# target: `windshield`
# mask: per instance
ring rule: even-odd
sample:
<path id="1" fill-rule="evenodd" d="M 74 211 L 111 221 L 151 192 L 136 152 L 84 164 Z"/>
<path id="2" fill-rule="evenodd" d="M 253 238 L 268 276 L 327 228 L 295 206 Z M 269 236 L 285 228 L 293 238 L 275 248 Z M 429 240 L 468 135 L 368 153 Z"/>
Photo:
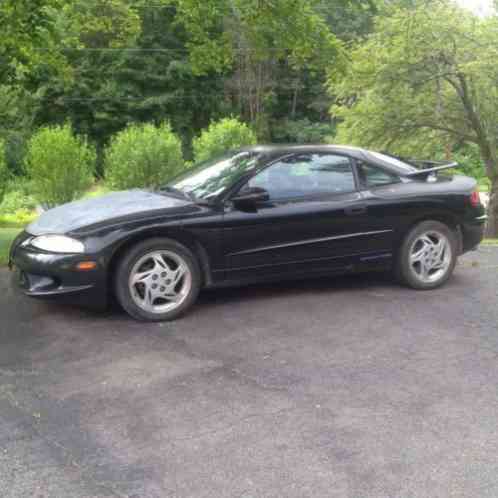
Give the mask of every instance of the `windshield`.
<path id="1" fill-rule="evenodd" d="M 217 196 L 230 186 L 241 178 L 246 173 L 256 166 L 258 160 L 261 154 L 253 152 L 234 152 L 200 163 L 181 175 L 173 179 L 166 187 L 181 191 L 186 195 L 197 200 L 209 200 Z"/>
<path id="2" fill-rule="evenodd" d="M 392 156 L 386 155 L 378 152 L 368 151 L 371 155 L 390 166 L 394 167 L 396 169 L 401 173 L 408 173 L 413 172 L 417 170 L 415 167 Z"/>

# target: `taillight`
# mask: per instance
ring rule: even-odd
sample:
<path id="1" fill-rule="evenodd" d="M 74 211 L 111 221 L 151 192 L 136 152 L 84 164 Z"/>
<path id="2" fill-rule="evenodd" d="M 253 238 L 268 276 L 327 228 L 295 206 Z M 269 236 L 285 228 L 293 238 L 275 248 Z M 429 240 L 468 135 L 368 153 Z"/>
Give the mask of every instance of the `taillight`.
<path id="1" fill-rule="evenodd" d="M 470 199 L 470 204 L 474 207 L 478 207 L 480 204 L 480 199 L 479 192 L 476 190 L 474 190 L 470 196 L 469 201 Z"/>

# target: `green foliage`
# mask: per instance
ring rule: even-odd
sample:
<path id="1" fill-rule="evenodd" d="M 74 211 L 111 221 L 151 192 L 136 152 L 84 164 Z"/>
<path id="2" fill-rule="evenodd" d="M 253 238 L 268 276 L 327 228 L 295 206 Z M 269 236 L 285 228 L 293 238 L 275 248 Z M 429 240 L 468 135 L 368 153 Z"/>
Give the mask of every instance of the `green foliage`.
<path id="1" fill-rule="evenodd" d="M 151 124 L 137 125 L 131 125 L 113 137 L 105 153 L 105 167 L 106 181 L 111 189 L 150 188 L 159 186 L 165 183 L 183 168 L 183 163 L 180 140 L 172 131 L 169 123 L 164 123 L 158 127 Z"/>
<path id="2" fill-rule="evenodd" d="M 60 70 L 64 64 L 64 58 L 57 49 L 59 38 L 54 14 L 62 6 L 62 0 L 1 0 L 0 5 L 0 23 L 2 36 L 0 38 L 0 82 L 10 82 L 23 80 L 29 77 L 31 72 L 40 66 L 56 68 Z M 41 46 L 45 50 L 40 50 Z"/>
<path id="3" fill-rule="evenodd" d="M 70 40 L 74 45 L 89 48 L 115 48 L 131 46 L 140 32 L 140 18 L 133 3 L 125 0 L 75 0 L 64 5 L 61 18 L 66 24 L 66 34 L 71 36 Z"/>
<path id="4" fill-rule="evenodd" d="M 33 221 L 38 217 L 36 211 L 21 209 L 14 213 L 6 214 L 0 214 L 0 227 L 5 228 L 22 228 L 24 227 Z"/>
<path id="5" fill-rule="evenodd" d="M 95 164 L 96 155 L 94 149 L 83 139 L 74 135 L 69 124 L 63 126 L 45 127 L 40 129 L 29 141 L 26 159 L 26 170 L 32 182 L 34 196 L 43 205 L 51 207 L 71 201 L 80 196 L 91 185 Z"/>
<path id="6" fill-rule="evenodd" d="M 496 63 L 498 32 L 498 15 L 480 19 L 450 0 L 441 0 L 428 7 L 425 2 L 414 2 L 409 9 L 401 7 L 388 8 L 385 14 L 377 19 L 374 32 L 364 43 L 356 44 L 351 53 L 351 63 L 346 78 L 330 78 L 331 90 L 338 95 L 337 105 L 332 108 L 332 115 L 342 121 L 339 127 L 338 140 L 403 153 L 416 150 L 418 156 L 456 150 L 464 143 L 476 144 L 490 182 L 492 192 L 488 209 L 487 236 L 498 236 L 498 96 L 498 67 Z"/>
<path id="7" fill-rule="evenodd" d="M 13 214 L 20 210 L 33 210 L 36 206 L 36 201 L 30 196 L 26 196 L 23 192 L 16 190 L 6 192 L 5 194 L 2 203 L 0 203 L 0 213 L 5 214 Z"/>
<path id="8" fill-rule="evenodd" d="M 178 13 L 178 18 L 184 25 L 189 35 L 189 48 L 193 65 L 197 72 L 202 73 L 212 69 L 221 71 L 232 64 L 239 50 L 249 48 L 255 59 L 264 60 L 271 58 L 287 58 L 292 66 L 301 67 L 307 64 L 319 64 L 337 57 L 340 50 L 340 44 L 321 15 L 316 11 L 314 0 L 277 0 L 270 2 L 262 2 L 258 0 L 223 0 L 198 2 L 198 0 L 174 0 Z"/>
<path id="9" fill-rule="evenodd" d="M 175 10 L 169 5 L 161 6 L 159 0 L 152 6 L 142 1 L 133 3 L 133 15 L 139 15 L 140 22 L 139 33 L 126 41 L 126 50 L 121 46 L 130 33 L 112 29 L 114 20 L 104 15 L 99 23 L 92 28 L 92 37 L 85 30 L 84 43 L 91 46 L 91 50 L 72 50 L 67 52 L 71 71 L 79 77 L 73 79 L 70 84 L 63 85 L 59 78 L 44 74 L 40 75 L 39 86 L 43 89 L 36 115 L 37 121 L 43 123 L 57 123 L 69 119 L 77 133 L 86 135 L 96 144 L 99 155 L 98 166 L 99 175 L 103 174 L 101 154 L 113 134 L 123 129 L 130 122 L 147 122 L 160 123 L 167 120 L 180 136 L 186 157 L 190 157 L 191 138 L 212 120 L 228 114 L 232 108 L 220 97 L 223 92 L 223 76 L 212 73 L 201 76 L 194 75 L 188 56 L 185 31 L 175 20 Z M 90 7 L 98 0 L 92 0 L 89 7 L 81 0 L 78 4 L 83 16 L 89 15 L 94 9 Z M 109 29 L 104 29 L 103 22 L 109 22 Z M 102 31 L 95 30 L 100 24 Z M 125 5 L 125 0 L 119 0 Z"/>
<path id="10" fill-rule="evenodd" d="M 271 2 L 256 0 L 210 0 L 202 2 L 195 0 L 171 0 L 177 10 L 176 20 L 184 27 L 188 37 L 186 45 L 194 74 L 206 75 L 213 71 L 224 76 L 225 95 L 234 103 L 233 109 L 245 122 L 250 122 L 259 137 L 265 139 L 271 135 L 269 124 L 271 116 L 282 112 L 279 102 L 285 101 L 285 111 L 295 118 L 298 109 L 312 109 L 313 95 L 305 91 L 305 85 L 314 80 L 324 81 L 326 72 L 340 70 L 344 63 L 343 45 L 333 32 L 322 13 L 322 3 L 315 0 L 276 0 Z M 336 0 L 333 5 L 342 4 L 341 0 Z"/>
<path id="11" fill-rule="evenodd" d="M 32 195 L 32 183 L 25 178 L 12 176 L 6 183 L 5 194 L 3 200 L 0 204 L 0 214 L 8 215 L 12 215 L 19 211 L 33 211 L 36 207 L 37 203 L 35 199 Z"/>
<path id="12" fill-rule="evenodd" d="M 5 146 L 4 141 L 0 140 L 0 204 L 1 204 L 5 193 L 8 179 L 8 173 L 6 161 L 5 156 Z"/>
<path id="13" fill-rule="evenodd" d="M 4 228 L 0 228 L 0 266 L 5 266 L 8 262 L 8 257 L 10 246 L 13 241 L 18 234 L 20 229 Z"/>
<path id="14" fill-rule="evenodd" d="M 276 142 L 286 143 L 309 144 L 313 144 L 328 143 L 334 134 L 335 130 L 334 125 L 330 123 L 312 122 L 309 119 L 305 118 L 300 120 L 283 120 L 276 125 L 273 130 L 273 137 Z"/>
<path id="15" fill-rule="evenodd" d="M 211 123 L 209 127 L 202 132 L 200 136 L 194 139 L 193 143 L 194 155 L 197 163 L 224 153 L 229 150 L 256 144 L 257 140 L 256 135 L 247 124 L 241 122 L 234 118 L 226 118 L 216 122 Z"/>
<path id="16" fill-rule="evenodd" d="M 481 152 L 497 141 L 493 129 L 498 116 L 497 76 L 495 46 L 490 42 L 496 39 L 498 26 L 496 20 L 480 20 L 454 3 L 443 0 L 433 4 L 429 10 L 424 3 L 415 3 L 413 8 L 391 8 L 388 14 L 377 18 L 374 33 L 363 43 L 357 43 L 351 52 L 351 63 L 345 77 L 330 78 L 330 88 L 337 96 L 337 104 L 332 109 L 332 115 L 342 121 L 338 129 L 338 141 L 390 150 L 407 155 L 418 151 L 418 155 L 437 154 L 462 142 L 478 143 Z"/>
<path id="17" fill-rule="evenodd" d="M 458 171 L 464 174 L 480 180 L 486 178 L 486 171 L 478 147 L 474 144 L 466 144 L 458 149 L 452 156 L 452 160 L 456 161 L 460 167 Z"/>
<path id="18" fill-rule="evenodd" d="M 104 182 L 100 182 L 96 184 L 91 188 L 91 189 L 86 192 L 85 193 L 82 198 L 87 199 L 96 198 L 107 194 L 112 191 L 111 190 Z"/>
<path id="19" fill-rule="evenodd" d="M 23 162 L 25 150 L 26 142 L 32 130 L 36 104 L 36 94 L 30 93 L 19 87 L 11 85 L 4 85 L 0 84 L 0 139 L 5 140 L 5 159 L 10 172 L 17 175 L 22 174 Z"/>

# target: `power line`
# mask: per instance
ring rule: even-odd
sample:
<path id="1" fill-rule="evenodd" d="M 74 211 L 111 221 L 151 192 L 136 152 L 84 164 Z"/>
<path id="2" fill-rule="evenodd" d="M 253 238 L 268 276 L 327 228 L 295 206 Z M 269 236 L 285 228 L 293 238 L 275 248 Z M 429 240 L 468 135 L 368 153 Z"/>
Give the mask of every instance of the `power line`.
<path id="1" fill-rule="evenodd" d="M 190 53 L 188 49 L 182 48 L 183 49 L 165 48 L 141 48 L 125 47 L 121 48 L 113 47 L 102 47 L 98 48 L 90 47 L 63 47 L 58 50 L 68 52 L 169 52 Z M 232 51 L 241 53 L 248 52 L 254 52 L 258 51 L 271 52 L 290 50 L 295 49 L 292 47 L 269 47 L 264 49 L 252 48 L 246 47 L 248 48 L 231 48 Z M 54 50 L 46 47 L 38 47 L 33 50 L 40 52 L 49 52 Z"/>

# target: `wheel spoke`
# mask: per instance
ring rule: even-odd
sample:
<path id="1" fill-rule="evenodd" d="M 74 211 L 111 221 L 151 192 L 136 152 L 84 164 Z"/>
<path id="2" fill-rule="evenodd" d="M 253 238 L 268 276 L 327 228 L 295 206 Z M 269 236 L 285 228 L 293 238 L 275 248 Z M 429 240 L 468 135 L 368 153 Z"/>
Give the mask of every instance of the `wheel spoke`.
<path id="1" fill-rule="evenodd" d="M 434 270 L 438 270 L 444 268 L 446 265 L 445 261 L 441 260 L 443 261 L 439 261 L 433 264 L 431 268 Z"/>
<path id="2" fill-rule="evenodd" d="M 419 239 L 425 246 L 430 247 L 434 246 L 434 243 L 432 239 L 426 234 L 425 234 Z"/>
<path id="3" fill-rule="evenodd" d="M 412 264 L 415 263 L 419 262 L 423 259 L 426 250 L 424 245 L 424 247 L 423 247 L 414 253 L 413 252 L 410 256 L 410 260 Z"/>
<path id="4" fill-rule="evenodd" d="M 187 270 L 186 266 L 182 265 L 179 265 L 177 269 L 171 272 L 172 282 L 176 285 L 181 279 L 185 274 Z"/>
<path id="5" fill-rule="evenodd" d="M 155 294 L 151 287 L 150 286 L 146 286 L 144 294 L 143 303 L 145 309 L 152 311 L 154 308 Z"/>
<path id="6" fill-rule="evenodd" d="M 159 254 L 154 254 L 152 258 L 154 262 L 155 266 L 155 269 L 163 270 L 165 269 L 169 269 L 169 268 L 165 262 L 161 254 L 157 253 Z"/>
<path id="7" fill-rule="evenodd" d="M 423 279 L 427 279 L 429 275 L 430 267 L 430 266 L 426 260 L 422 260 L 424 261 L 421 261 L 421 276 Z"/>
<path id="8" fill-rule="evenodd" d="M 171 302 L 175 303 L 179 301 L 181 297 L 179 294 L 172 292 L 174 293 L 167 293 L 161 296 L 165 299 Z"/>
<path id="9" fill-rule="evenodd" d="M 447 243 L 445 239 L 441 239 L 435 246 L 436 251 L 435 254 L 435 258 L 439 260 L 443 258 L 445 254 L 445 252 L 447 248 Z"/>
<path id="10" fill-rule="evenodd" d="M 133 275 L 131 283 L 134 285 L 138 283 L 143 283 L 145 284 L 147 279 L 151 276 L 153 272 L 150 270 L 143 272 L 137 273 Z"/>

